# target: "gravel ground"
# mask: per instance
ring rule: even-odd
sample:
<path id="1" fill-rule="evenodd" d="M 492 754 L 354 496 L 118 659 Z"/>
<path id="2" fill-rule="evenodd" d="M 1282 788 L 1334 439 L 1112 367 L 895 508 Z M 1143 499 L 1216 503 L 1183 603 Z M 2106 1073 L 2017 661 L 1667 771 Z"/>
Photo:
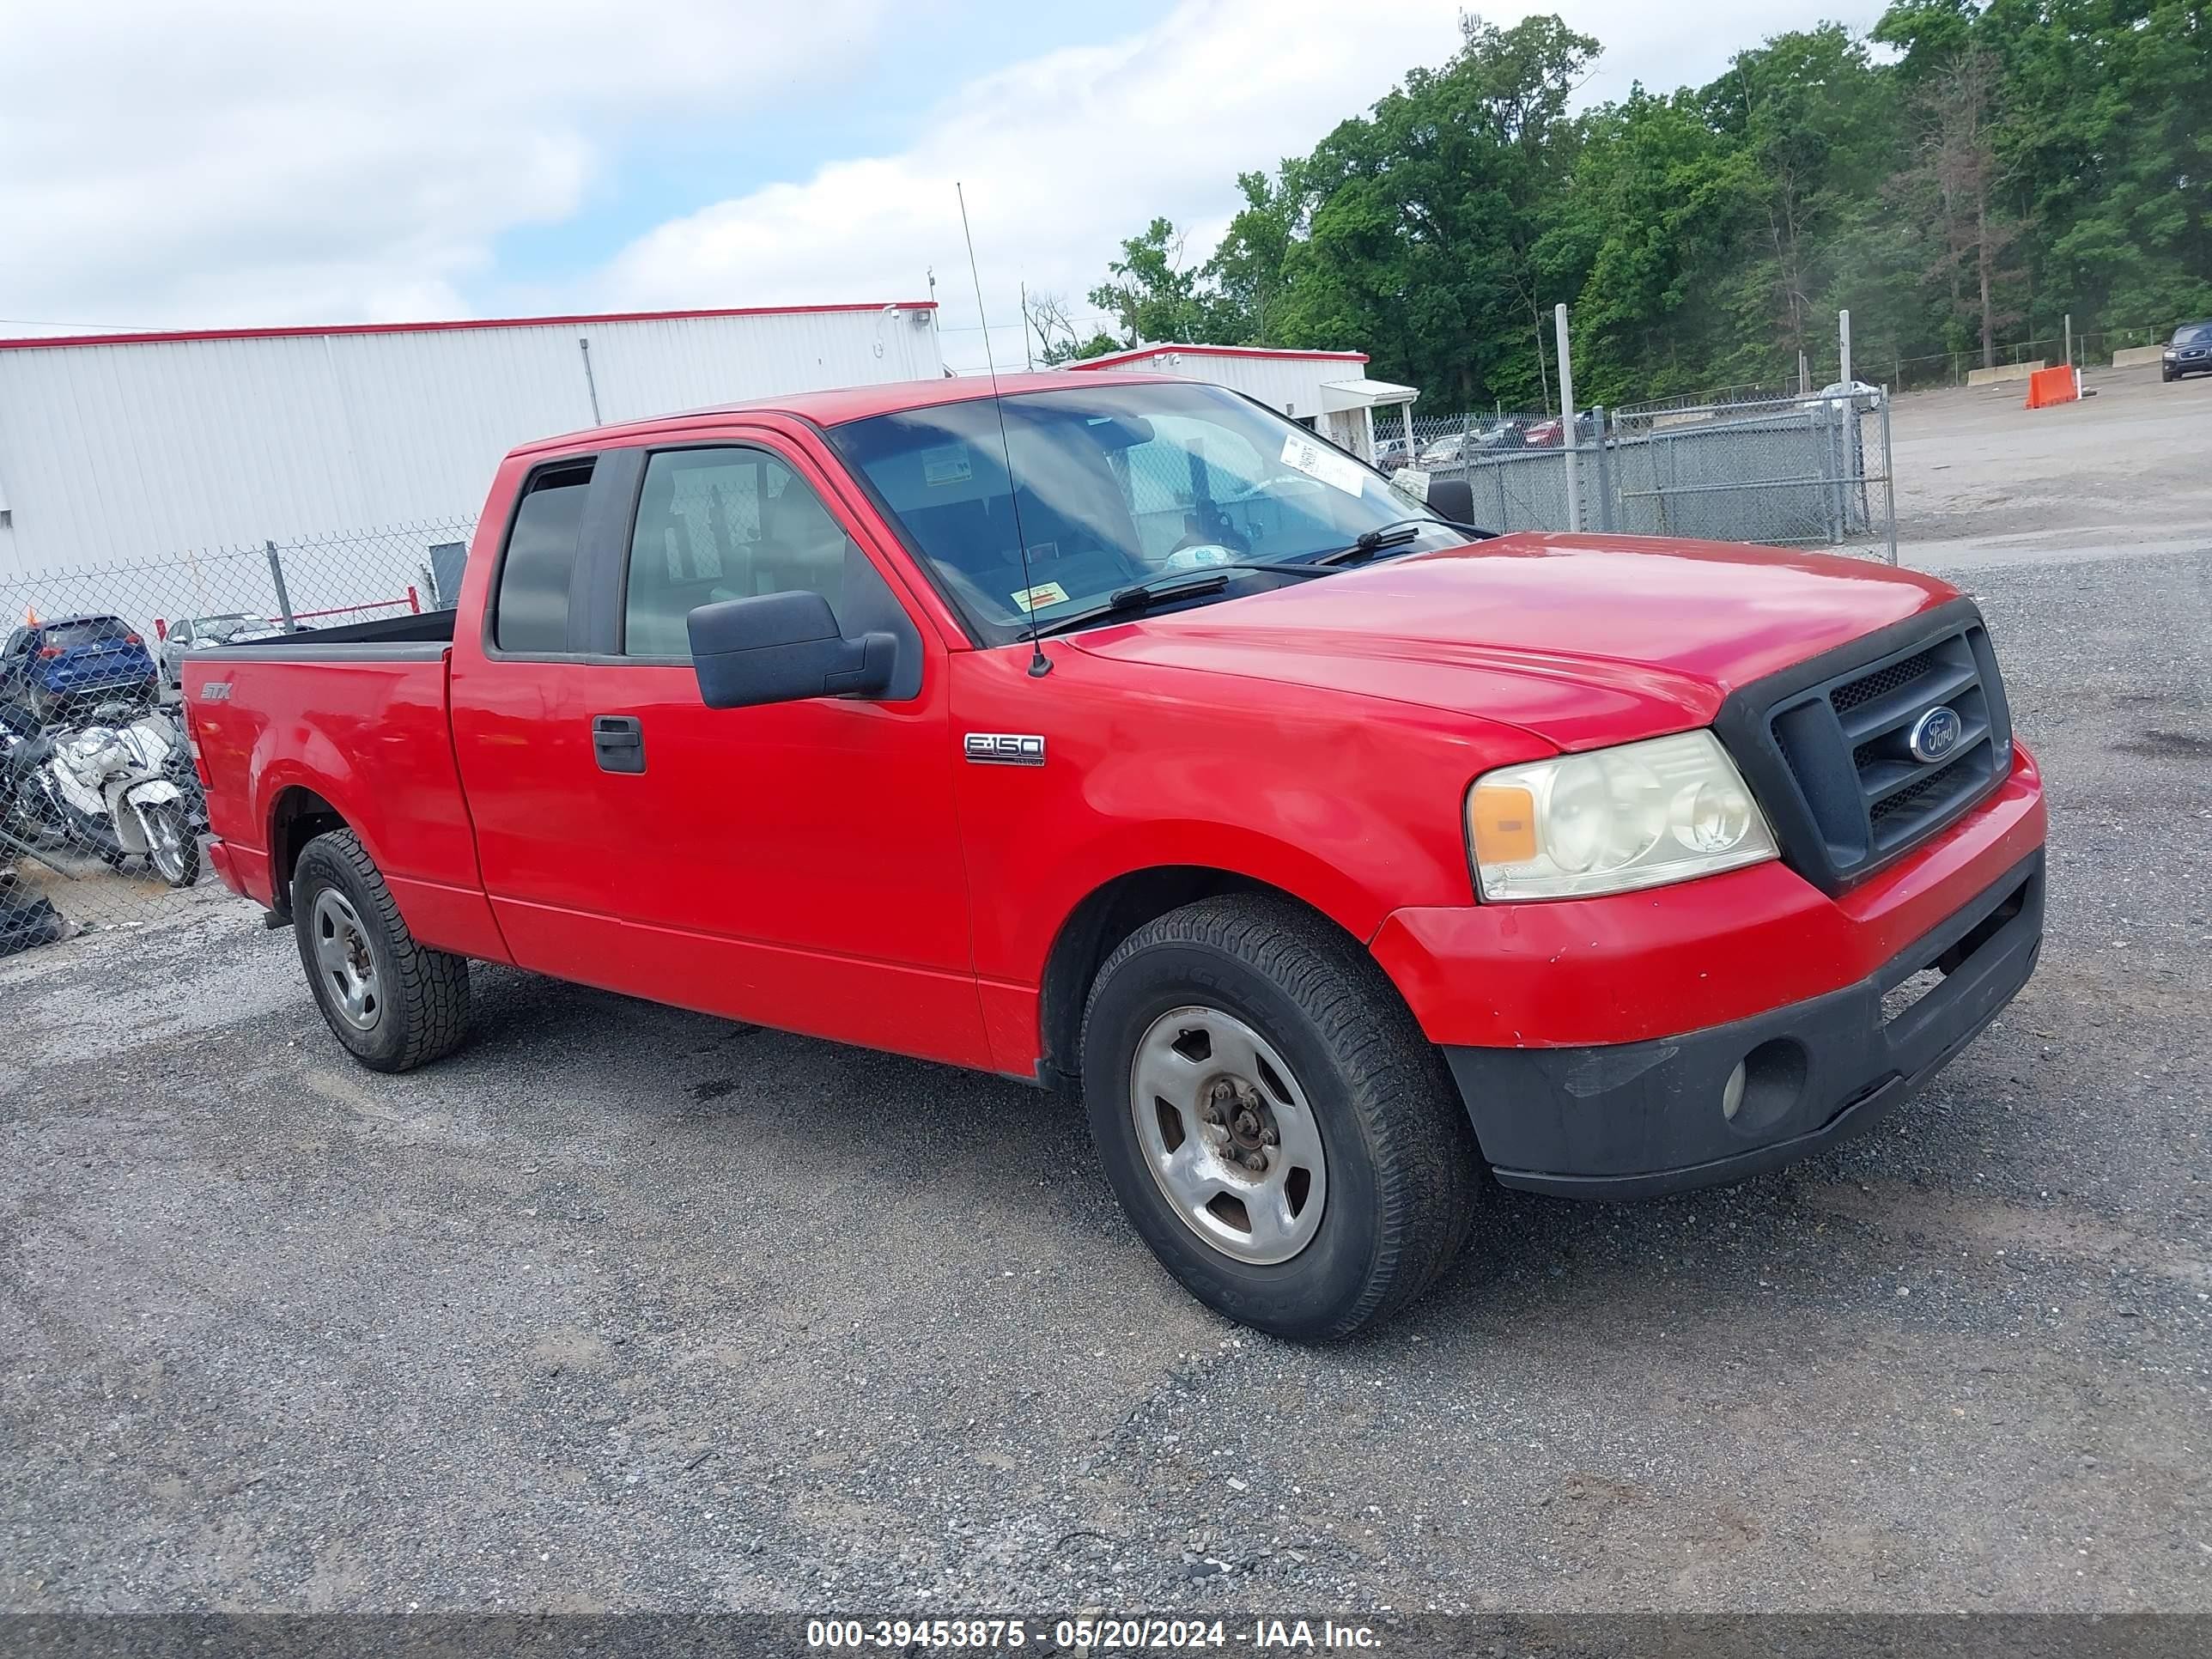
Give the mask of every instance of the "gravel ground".
<path id="1" fill-rule="evenodd" d="M 448 1063 L 398 1079 L 353 1068 L 312 1012 L 289 938 L 204 888 L 138 932 L 97 933 L 0 965 L 0 1606 L 21 1608 L 1360 1609 L 2212 1609 L 2212 1042 L 2203 972 L 2212 942 L 2212 548 L 2197 556 L 1980 565 L 1958 577 L 1981 594 L 2052 791 L 2050 944 L 2022 1000 L 1883 1133 L 1743 1188 L 1635 1207 L 1591 1207 L 1496 1191 L 1460 1270 L 1406 1319 L 1354 1345 L 1307 1350 L 1240 1332 L 1185 1298 L 1121 1224 L 1073 1106 L 1011 1085 L 480 969 L 474 1041 Z"/>

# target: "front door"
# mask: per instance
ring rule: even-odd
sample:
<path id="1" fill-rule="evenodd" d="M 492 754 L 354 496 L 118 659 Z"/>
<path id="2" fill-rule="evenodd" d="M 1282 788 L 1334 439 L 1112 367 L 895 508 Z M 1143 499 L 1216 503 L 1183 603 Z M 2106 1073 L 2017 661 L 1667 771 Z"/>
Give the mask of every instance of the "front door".
<path id="1" fill-rule="evenodd" d="M 769 433 L 736 443 L 722 428 L 711 441 L 602 455 L 589 502 L 574 516 L 580 548 L 562 599 L 605 613 L 578 618 L 557 658 L 524 662 L 495 650 L 454 665 L 454 728 L 494 908 L 517 963 L 566 977 L 749 1021 L 964 1064 L 988 1064 L 952 799 L 955 740 L 949 726 L 943 644 L 915 619 L 864 539 L 873 532 L 838 501 L 811 460 Z M 882 629 L 902 635 L 902 684 L 878 700 L 826 698 L 738 710 L 705 708 L 690 661 L 686 616 L 699 604 L 799 588 L 823 592 L 848 636 Z M 528 573 L 516 565 L 495 577 L 497 605 L 512 582 L 526 621 L 534 601 Z M 524 538 L 532 495 L 526 493 L 511 539 Z"/>

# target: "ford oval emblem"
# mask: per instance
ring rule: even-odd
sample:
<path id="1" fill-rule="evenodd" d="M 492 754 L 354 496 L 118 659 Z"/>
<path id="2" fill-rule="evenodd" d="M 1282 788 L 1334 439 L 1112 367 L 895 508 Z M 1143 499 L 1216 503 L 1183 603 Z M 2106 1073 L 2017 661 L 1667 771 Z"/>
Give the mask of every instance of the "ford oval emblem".
<path id="1" fill-rule="evenodd" d="M 1911 753 L 1922 763 L 1935 763 L 1947 755 L 1956 746 L 1963 732 L 1963 720 L 1958 713 L 1948 705 L 1940 705 L 1923 713 L 1911 728 L 1907 742 Z"/>

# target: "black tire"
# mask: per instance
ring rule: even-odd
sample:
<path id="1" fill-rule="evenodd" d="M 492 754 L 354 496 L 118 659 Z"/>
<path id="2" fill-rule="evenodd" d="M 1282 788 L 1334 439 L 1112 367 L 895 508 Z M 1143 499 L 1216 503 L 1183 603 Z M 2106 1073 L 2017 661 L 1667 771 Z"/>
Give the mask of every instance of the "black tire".
<path id="1" fill-rule="evenodd" d="M 292 903 L 301 961 L 317 1003 L 333 1034 L 356 1060 L 370 1069 L 392 1073 L 410 1070 L 452 1052 L 465 1036 L 469 1003 L 468 959 L 419 945 L 413 939 L 385 881 L 352 831 L 341 830 L 313 838 L 299 857 L 292 886 Z M 325 893 L 337 894 L 358 921 L 376 988 L 373 1021 L 364 1029 L 345 1012 L 337 987 L 321 968 L 318 904 Z"/>
<path id="2" fill-rule="evenodd" d="M 1163 1264 L 1199 1299 L 1239 1322 L 1294 1340 L 1338 1339 L 1395 1314 L 1425 1291 L 1464 1246 L 1482 1173 L 1470 1125 L 1441 1058 L 1370 956 L 1352 938 L 1291 901 L 1237 894 L 1190 904 L 1146 925 L 1121 943 L 1100 969 L 1086 1008 L 1081 1048 L 1085 1100 L 1098 1153 L 1125 1212 Z M 1132 1081 L 1139 1044 L 1170 1012 L 1190 1006 L 1224 1012 L 1255 1033 L 1288 1064 L 1326 1148 L 1326 1202 L 1311 1239 L 1286 1260 L 1264 1263 L 1242 1260 L 1202 1238 L 1155 1176 L 1135 1124 Z"/>
<path id="3" fill-rule="evenodd" d="M 2173 371 L 2161 368 L 2161 382 L 2170 383 L 2178 377 Z"/>

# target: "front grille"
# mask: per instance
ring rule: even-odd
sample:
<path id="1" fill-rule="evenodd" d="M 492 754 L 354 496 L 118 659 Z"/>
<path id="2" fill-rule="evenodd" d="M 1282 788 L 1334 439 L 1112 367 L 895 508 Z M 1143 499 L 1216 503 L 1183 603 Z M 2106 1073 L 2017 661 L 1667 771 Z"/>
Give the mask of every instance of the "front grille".
<path id="1" fill-rule="evenodd" d="M 1905 788 L 1884 796 L 1872 804 L 1869 811 L 1869 822 L 1878 830 L 1888 820 L 1899 815 L 1917 811 L 1923 801 L 1943 792 L 1948 787 L 1956 762 L 1908 785 Z"/>
<path id="2" fill-rule="evenodd" d="M 1935 653 L 1923 651 L 1901 663 L 1893 665 L 1838 689 L 1831 696 L 1832 703 L 1840 715 L 1866 702 L 1911 683 L 1936 665 Z"/>
<path id="3" fill-rule="evenodd" d="M 1858 661 L 1826 659 L 1739 691 L 1724 714 L 1719 727 L 1772 820 L 1786 859 L 1810 879 L 1831 891 L 1839 890 L 1947 827 L 1999 782 L 2009 769 L 2010 728 L 2001 679 L 1979 616 L 1963 600 L 1929 623 L 1936 637 L 1886 635 Z M 1953 711 L 1959 733 L 1948 748 L 1924 760 L 1912 750 L 1913 732 L 1940 707 Z"/>

